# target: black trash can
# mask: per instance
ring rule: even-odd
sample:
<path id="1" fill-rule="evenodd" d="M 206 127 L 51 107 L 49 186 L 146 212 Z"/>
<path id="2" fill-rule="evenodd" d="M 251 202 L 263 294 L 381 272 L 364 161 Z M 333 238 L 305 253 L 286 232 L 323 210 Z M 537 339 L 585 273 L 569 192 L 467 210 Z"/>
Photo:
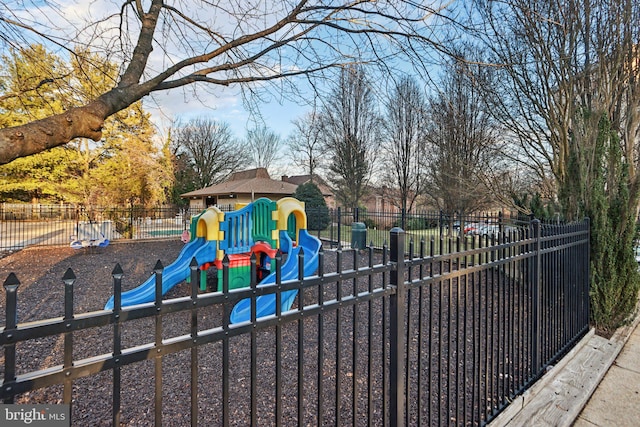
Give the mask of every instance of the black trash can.
<path id="1" fill-rule="evenodd" d="M 366 232 L 367 232 L 365 224 L 361 222 L 353 222 L 352 225 L 351 248 L 360 250 L 366 248 Z"/>

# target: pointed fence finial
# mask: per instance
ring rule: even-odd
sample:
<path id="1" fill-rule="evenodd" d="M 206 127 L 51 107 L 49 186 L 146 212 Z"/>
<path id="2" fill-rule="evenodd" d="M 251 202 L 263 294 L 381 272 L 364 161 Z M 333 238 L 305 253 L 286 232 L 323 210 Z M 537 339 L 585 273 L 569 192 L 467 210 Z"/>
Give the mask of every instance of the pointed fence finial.
<path id="1" fill-rule="evenodd" d="M 72 269 L 70 268 L 68 268 L 62 278 L 62 281 L 66 284 L 72 284 L 76 279 L 76 277 Z"/>
<path id="2" fill-rule="evenodd" d="M 116 279 L 120 279 L 123 277 L 124 273 L 119 263 L 117 263 L 112 272 L 112 277 Z"/>
<path id="3" fill-rule="evenodd" d="M 13 290 L 17 288 L 20 284 L 20 282 L 15 274 L 12 271 L 6 279 L 3 285 L 7 290 Z"/>

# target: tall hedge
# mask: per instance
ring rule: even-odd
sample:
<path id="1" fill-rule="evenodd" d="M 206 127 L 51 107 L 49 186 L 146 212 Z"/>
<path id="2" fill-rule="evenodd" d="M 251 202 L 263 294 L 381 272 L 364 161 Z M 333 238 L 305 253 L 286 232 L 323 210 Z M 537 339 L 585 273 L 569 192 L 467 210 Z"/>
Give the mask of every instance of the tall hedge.
<path id="1" fill-rule="evenodd" d="M 612 127 L 606 116 L 595 117 L 585 112 L 585 121 L 596 120 L 597 130 L 591 144 L 573 144 L 568 164 L 568 172 L 571 177 L 560 190 L 560 196 L 565 208 L 565 214 L 577 213 L 591 219 L 591 284 L 590 289 L 592 321 L 599 330 L 611 332 L 626 322 L 633 313 L 640 288 L 640 277 L 633 251 L 633 244 L 636 233 L 635 219 L 637 202 L 633 197 L 630 191 L 629 167 L 623 155 L 619 137 Z"/>

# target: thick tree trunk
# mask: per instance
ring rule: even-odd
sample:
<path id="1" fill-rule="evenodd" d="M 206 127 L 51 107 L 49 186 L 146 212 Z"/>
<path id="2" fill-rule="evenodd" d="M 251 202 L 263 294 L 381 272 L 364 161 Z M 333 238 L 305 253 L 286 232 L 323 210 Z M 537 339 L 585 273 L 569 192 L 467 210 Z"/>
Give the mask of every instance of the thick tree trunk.
<path id="1" fill-rule="evenodd" d="M 131 62 L 121 77 L 120 84 L 84 106 L 70 109 L 64 113 L 15 127 L 0 129 L 0 166 L 18 158 L 34 154 L 68 143 L 75 138 L 89 138 L 95 141 L 101 139 L 104 120 L 111 115 L 129 106 L 158 87 L 161 82 L 173 73 L 164 71 L 160 76 L 143 83 L 139 83 L 152 49 L 152 43 L 158 17 L 163 7 L 163 0 L 153 0 L 148 13 L 138 8 L 142 26 Z"/>
<path id="2" fill-rule="evenodd" d="M 80 33 L 95 29 L 118 57 L 126 58 L 117 86 L 86 106 L 70 110 L 63 114 L 14 128 L 0 129 L 0 164 L 62 145 L 78 137 L 100 139 L 103 120 L 153 91 L 168 90 L 199 82 L 219 86 L 233 85 L 253 92 L 264 82 L 283 80 L 304 75 L 323 77 L 323 72 L 353 67 L 352 44 L 359 47 L 361 64 L 378 63 L 386 68 L 402 55 L 420 65 L 426 52 L 432 50 L 447 53 L 445 46 L 428 38 L 426 30 L 438 27 L 439 23 L 423 23 L 425 16 L 436 15 L 445 8 L 437 8 L 406 0 L 391 1 L 387 4 L 365 6 L 358 2 L 329 2 L 301 0 L 279 3 L 273 10 L 255 14 L 217 6 L 215 2 L 168 2 L 164 0 L 121 1 L 121 6 L 97 22 L 89 23 Z M 323 37 L 328 34 L 343 35 L 351 42 L 327 51 Z M 18 20 L 2 19 L 4 29 L 15 27 L 42 37 L 41 32 Z M 165 66 L 157 70 L 147 64 L 154 47 L 159 48 L 158 58 Z M 197 15 L 200 8 L 210 8 L 215 19 L 204 20 Z M 10 37 L 6 40 L 19 46 L 25 40 Z M 285 58 L 295 61 L 295 67 L 282 66 Z M 50 37 L 65 40 L 53 28 Z M 50 10 L 44 6 L 40 12 Z M 453 22 L 446 18 L 447 26 Z"/>
<path id="3" fill-rule="evenodd" d="M 106 118 L 136 102 L 149 93 L 155 82 L 148 82 L 127 87 L 117 86 L 85 106 L 72 108 L 64 113 L 56 115 L 15 127 L 0 129 L 0 165 L 8 163 L 18 158 L 38 153 L 42 151 L 66 144 L 75 138 L 88 138 L 98 142 L 102 137 L 102 128 Z"/>
<path id="4" fill-rule="evenodd" d="M 75 138 L 89 138 L 97 142 L 102 136 L 102 127 L 109 110 L 103 102 L 95 101 L 85 106 L 73 108 L 62 114 L 56 115 L 15 127 L 0 129 L 0 164 L 5 164 L 17 158 L 35 154 L 51 148 L 63 145 Z"/>

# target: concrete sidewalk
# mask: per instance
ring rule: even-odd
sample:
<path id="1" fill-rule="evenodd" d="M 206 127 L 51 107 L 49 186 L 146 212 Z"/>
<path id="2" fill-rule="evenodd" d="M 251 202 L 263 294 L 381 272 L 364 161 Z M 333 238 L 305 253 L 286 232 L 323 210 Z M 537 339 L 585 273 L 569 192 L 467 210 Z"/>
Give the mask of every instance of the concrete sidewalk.
<path id="1" fill-rule="evenodd" d="M 530 389 L 514 400 L 495 420 L 490 423 L 490 427 L 503 426 L 574 426 L 578 427 L 609 426 L 640 426 L 640 326 L 640 316 L 631 324 L 618 330 L 610 339 L 603 338 L 590 331 L 573 350 L 552 368 Z"/>
<path id="2" fill-rule="evenodd" d="M 635 326 L 628 340 L 598 386 L 574 424 L 575 427 L 611 426 L 640 426 L 640 327 Z"/>

